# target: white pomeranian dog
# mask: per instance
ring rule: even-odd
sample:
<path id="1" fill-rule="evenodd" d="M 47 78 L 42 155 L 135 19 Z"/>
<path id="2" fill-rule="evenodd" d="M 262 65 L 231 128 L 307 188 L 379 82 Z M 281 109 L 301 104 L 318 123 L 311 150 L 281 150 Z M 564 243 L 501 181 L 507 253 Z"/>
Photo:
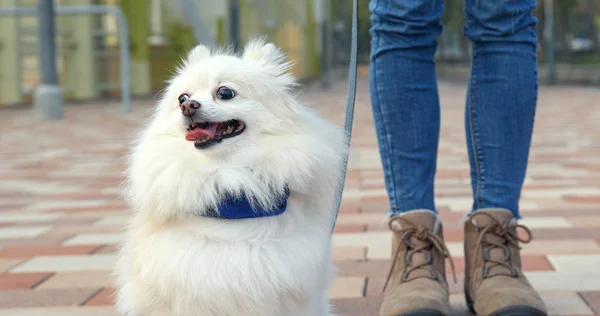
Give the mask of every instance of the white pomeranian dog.
<path id="1" fill-rule="evenodd" d="M 127 236 L 119 251 L 116 270 L 116 304 L 120 314 L 130 316 L 317 316 L 331 315 L 327 290 L 331 281 L 330 234 L 334 218 L 333 199 L 346 149 L 341 129 L 301 104 L 294 93 L 296 83 L 284 54 L 272 44 L 254 39 L 247 44 L 242 55 L 213 51 L 198 45 L 189 54 L 164 92 L 152 120 L 147 123 L 133 146 L 128 166 L 126 195 L 133 212 L 127 228 Z"/>

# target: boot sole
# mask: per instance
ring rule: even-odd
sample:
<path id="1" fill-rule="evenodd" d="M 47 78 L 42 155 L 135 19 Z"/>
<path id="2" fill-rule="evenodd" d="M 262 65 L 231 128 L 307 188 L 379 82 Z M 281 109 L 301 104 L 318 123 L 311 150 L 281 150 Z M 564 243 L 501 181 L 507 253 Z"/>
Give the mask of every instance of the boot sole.
<path id="1" fill-rule="evenodd" d="M 399 314 L 396 316 L 447 316 L 447 314 L 445 314 L 437 310 L 431 309 L 425 308 L 427 309 L 419 309 L 410 311 L 405 313 Z"/>
<path id="2" fill-rule="evenodd" d="M 526 306 L 510 306 L 512 307 L 507 307 L 497 311 L 490 315 L 491 316 L 547 316 L 547 314 L 534 308 Z"/>
<path id="3" fill-rule="evenodd" d="M 531 307 L 525 306 L 510 306 L 497 311 L 488 316 L 548 316 L 547 314 L 537 309 Z M 466 295 L 466 304 L 469 310 L 472 314 L 476 314 L 472 300 L 469 295 Z"/>

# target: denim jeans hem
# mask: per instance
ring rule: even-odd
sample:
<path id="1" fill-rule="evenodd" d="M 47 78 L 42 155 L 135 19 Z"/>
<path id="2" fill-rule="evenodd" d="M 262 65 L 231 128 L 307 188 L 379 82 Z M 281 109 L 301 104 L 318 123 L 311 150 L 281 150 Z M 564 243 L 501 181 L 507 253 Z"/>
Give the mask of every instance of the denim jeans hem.
<path id="1" fill-rule="evenodd" d="M 411 212 L 416 211 L 428 211 L 433 213 L 437 215 L 438 213 L 438 211 L 434 209 L 428 209 L 422 208 L 424 209 L 415 209 L 403 211 L 397 210 L 392 210 L 388 211 L 387 216 L 388 217 L 392 217 L 397 216 Z"/>

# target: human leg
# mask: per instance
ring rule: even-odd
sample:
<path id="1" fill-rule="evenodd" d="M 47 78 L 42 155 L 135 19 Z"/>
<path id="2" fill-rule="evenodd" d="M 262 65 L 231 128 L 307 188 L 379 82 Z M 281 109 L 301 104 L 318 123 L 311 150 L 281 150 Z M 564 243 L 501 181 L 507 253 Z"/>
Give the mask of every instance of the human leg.
<path id="1" fill-rule="evenodd" d="M 445 276 L 445 259 L 448 254 L 443 242 L 442 227 L 435 211 L 433 186 L 435 174 L 440 122 L 439 103 L 434 61 L 437 36 L 441 33 L 442 27 L 440 20 L 443 10 L 443 0 L 371 0 L 372 42 L 370 87 L 374 118 L 390 203 L 390 228 L 393 232 L 393 259 L 379 315 L 391 316 L 404 315 L 447 315 L 450 309 L 447 284 Z"/>
<path id="2" fill-rule="evenodd" d="M 474 203 L 465 223 L 465 293 L 469 307 L 479 315 L 499 316 L 504 315 L 526 315 L 537 316 L 546 315 L 545 304 L 526 279 L 522 271 L 519 242 L 528 242 L 530 238 L 522 239 L 523 234 L 517 234 L 517 229 L 524 229 L 526 236 L 530 237 L 530 232 L 526 227 L 517 224 L 520 194 L 526 171 L 533 128 L 538 89 L 536 50 L 537 41 L 535 29 L 537 20 L 533 14 L 536 0 L 465 0 L 465 35 L 473 42 L 473 54 L 465 114 L 467 142 L 469 153 Z"/>

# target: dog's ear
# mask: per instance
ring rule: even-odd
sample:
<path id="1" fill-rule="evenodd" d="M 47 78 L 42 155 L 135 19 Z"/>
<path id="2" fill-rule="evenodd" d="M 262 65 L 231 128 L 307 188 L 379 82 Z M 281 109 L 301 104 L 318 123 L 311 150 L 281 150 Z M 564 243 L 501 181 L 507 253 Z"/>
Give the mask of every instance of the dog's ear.
<path id="1" fill-rule="evenodd" d="M 211 56 L 211 53 L 209 48 L 203 45 L 197 45 L 189 52 L 185 60 L 185 64 L 190 64 L 198 62 L 203 60 Z"/>
<path id="2" fill-rule="evenodd" d="M 296 78 L 292 75 L 290 71 L 294 64 L 292 61 L 288 61 L 285 53 L 271 43 L 267 43 L 264 39 L 255 39 L 248 42 L 244 49 L 243 59 L 255 61 L 264 66 L 262 70 L 275 78 L 277 83 L 284 87 L 291 88 L 297 86 Z"/>
<path id="3" fill-rule="evenodd" d="M 272 43 L 268 43 L 263 39 L 255 39 L 248 42 L 244 49 L 243 58 L 249 60 L 253 60 L 266 65 L 280 66 L 286 64 L 286 55 L 278 48 Z"/>

